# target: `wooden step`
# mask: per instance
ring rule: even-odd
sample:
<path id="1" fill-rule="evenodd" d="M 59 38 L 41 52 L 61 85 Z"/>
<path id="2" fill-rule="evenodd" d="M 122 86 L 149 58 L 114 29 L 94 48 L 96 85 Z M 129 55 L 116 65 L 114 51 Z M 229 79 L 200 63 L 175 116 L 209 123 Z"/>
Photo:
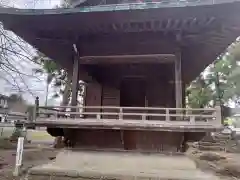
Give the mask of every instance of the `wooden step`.
<path id="1" fill-rule="evenodd" d="M 164 180 L 218 180 L 212 174 L 204 173 L 196 168 L 195 162 L 183 155 L 173 156 L 169 156 L 158 154 L 127 153 L 125 152 L 100 152 L 63 150 L 57 155 L 55 160 L 47 164 L 31 168 L 28 172 L 28 180 L 44 179 L 45 180 L 68 180 L 87 179 L 91 180 L 96 179 L 104 179 L 133 180 L 133 179 L 140 180 L 147 179 Z"/>

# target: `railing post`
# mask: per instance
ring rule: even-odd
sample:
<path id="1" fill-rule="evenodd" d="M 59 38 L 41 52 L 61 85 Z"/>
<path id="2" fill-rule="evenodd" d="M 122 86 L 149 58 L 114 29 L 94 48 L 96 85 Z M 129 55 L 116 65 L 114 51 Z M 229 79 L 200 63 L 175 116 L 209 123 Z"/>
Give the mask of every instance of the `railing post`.
<path id="1" fill-rule="evenodd" d="M 143 114 L 142 116 L 142 120 L 144 120 L 145 122 L 146 118 L 146 114 Z"/>
<path id="2" fill-rule="evenodd" d="M 215 107 L 216 111 L 216 124 L 220 124 L 218 125 L 222 124 L 222 119 L 221 110 L 221 106 L 217 103 Z"/>
<path id="3" fill-rule="evenodd" d="M 170 115 L 168 107 L 166 110 L 166 121 L 170 121 Z"/>
<path id="4" fill-rule="evenodd" d="M 96 116 L 99 121 L 101 119 L 101 115 L 100 114 L 96 114 L 98 115 Z"/>
<path id="5" fill-rule="evenodd" d="M 37 121 L 36 120 L 39 115 L 39 97 L 36 97 L 35 102 L 35 104 L 33 110 L 33 121 Z"/>
<path id="6" fill-rule="evenodd" d="M 60 118 L 58 116 L 58 111 L 55 112 L 56 119 Z"/>
<path id="7" fill-rule="evenodd" d="M 195 115 L 194 117 L 191 113 L 190 118 L 190 124 L 194 124 L 195 122 Z"/>
<path id="8" fill-rule="evenodd" d="M 37 117 L 36 114 L 36 106 L 34 106 L 32 110 L 32 122 L 35 122 Z"/>
<path id="9" fill-rule="evenodd" d="M 195 122 L 195 116 L 193 116 L 193 111 L 191 110 L 187 110 L 186 115 L 187 113 L 187 117 L 189 117 L 189 120 L 190 124 L 194 124 Z"/>
<path id="10" fill-rule="evenodd" d="M 119 111 L 119 120 L 123 120 L 123 108 L 120 108 Z"/>

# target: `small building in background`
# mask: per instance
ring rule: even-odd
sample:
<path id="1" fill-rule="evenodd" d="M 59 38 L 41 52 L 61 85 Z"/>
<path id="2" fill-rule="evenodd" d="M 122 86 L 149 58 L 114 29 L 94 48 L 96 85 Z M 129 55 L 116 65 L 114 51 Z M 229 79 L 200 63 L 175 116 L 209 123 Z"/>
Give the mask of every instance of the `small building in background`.
<path id="1" fill-rule="evenodd" d="M 4 108 L 8 106 L 8 99 L 9 97 L 5 95 L 0 94 L 0 108 Z"/>
<path id="2" fill-rule="evenodd" d="M 0 94 L 0 122 L 5 122 L 6 120 L 6 115 L 8 107 L 8 96 Z"/>

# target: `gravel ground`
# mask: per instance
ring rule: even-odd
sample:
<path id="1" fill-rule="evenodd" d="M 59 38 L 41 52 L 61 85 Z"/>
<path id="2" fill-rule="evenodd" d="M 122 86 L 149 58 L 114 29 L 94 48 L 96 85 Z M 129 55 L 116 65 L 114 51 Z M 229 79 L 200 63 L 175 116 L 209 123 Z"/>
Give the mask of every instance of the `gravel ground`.
<path id="1" fill-rule="evenodd" d="M 198 168 L 202 170 L 203 171 L 208 171 L 213 172 L 222 180 L 240 180 L 240 154 L 238 153 L 215 152 L 206 151 L 204 152 L 197 150 L 192 149 L 187 152 L 187 156 L 191 157 L 195 162 Z"/>
<path id="2" fill-rule="evenodd" d="M 27 170 L 32 167 L 38 165 L 47 163 L 49 160 L 56 156 L 56 150 L 50 148 L 52 145 L 53 141 L 53 137 L 49 136 L 44 129 L 42 130 L 28 130 L 27 133 L 27 139 L 31 141 L 31 144 L 24 144 L 23 164 L 21 169 L 22 173 L 26 173 Z M 13 172 L 15 164 L 16 158 L 16 143 L 10 143 L 9 138 L 12 134 L 15 128 L 11 127 L 1 127 L 0 130 L 0 180 L 16 180 L 20 179 L 13 176 Z"/>
<path id="3" fill-rule="evenodd" d="M 49 148 L 41 147 L 42 146 L 33 147 L 31 146 L 24 151 L 23 158 L 23 164 L 21 168 L 21 173 L 24 174 L 26 173 L 28 169 L 34 166 L 43 164 L 49 162 L 50 159 L 54 159 L 56 155 L 57 151 L 53 149 Z M 0 180 L 18 180 L 21 178 L 17 178 L 13 176 L 13 172 L 15 164 L 16 154 L 16 150 L 0 150 Z"/>

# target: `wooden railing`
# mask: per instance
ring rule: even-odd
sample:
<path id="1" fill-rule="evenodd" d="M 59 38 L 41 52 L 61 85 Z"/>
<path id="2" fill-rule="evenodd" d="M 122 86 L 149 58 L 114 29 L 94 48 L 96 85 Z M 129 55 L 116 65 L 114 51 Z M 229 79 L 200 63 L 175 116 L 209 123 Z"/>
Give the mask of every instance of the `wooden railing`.
<path id="1" fill-rule="evenodd" d="M 27 118 L 27 114 L 18 112 L 10 112 L 6 109 L 2 109 L 1 107 L 0 112 L 2 119 L 3 122 L 3 118 L 6 122 L 9 121 L 7 122 L 14 121 L 20 121 L 22 122 L 27 121 L 28 117 Z"/>
<path id="2" fill-rule="evenodd" d="M 1 118 L 0 126 L 3 127 L 22 127 L 20 128 L 24 127 L 25 123 L 29 122 L 28 121 L 28 117 L 27 114 L 18 112 L 8 112 L 5 108 L 4 111 L 0 114 L 2 115 Z"/>
<path id="3" fill-rule="evenodd" d="M 43 106 L 38 108 L 37 116 L 36 121 L 44 119 L 50 119 L 54 120 L 61 119 L 83 119 L 88 120 L 86 119 L 107 120 L 130 120 L 151 121 L 153 120 L 156 121 L 174 122 L 178 121 L 183 122 L 187 122 L 191 124 L 199 123 L 214 124 L 221 124 L 221 111 L 220 107 L 212 108 L 169 108 L 147 107 L 124 107 L 102 106 L 88 106 L 84 107 L 68 106 L 50 106 L 46 107 Z"/>

